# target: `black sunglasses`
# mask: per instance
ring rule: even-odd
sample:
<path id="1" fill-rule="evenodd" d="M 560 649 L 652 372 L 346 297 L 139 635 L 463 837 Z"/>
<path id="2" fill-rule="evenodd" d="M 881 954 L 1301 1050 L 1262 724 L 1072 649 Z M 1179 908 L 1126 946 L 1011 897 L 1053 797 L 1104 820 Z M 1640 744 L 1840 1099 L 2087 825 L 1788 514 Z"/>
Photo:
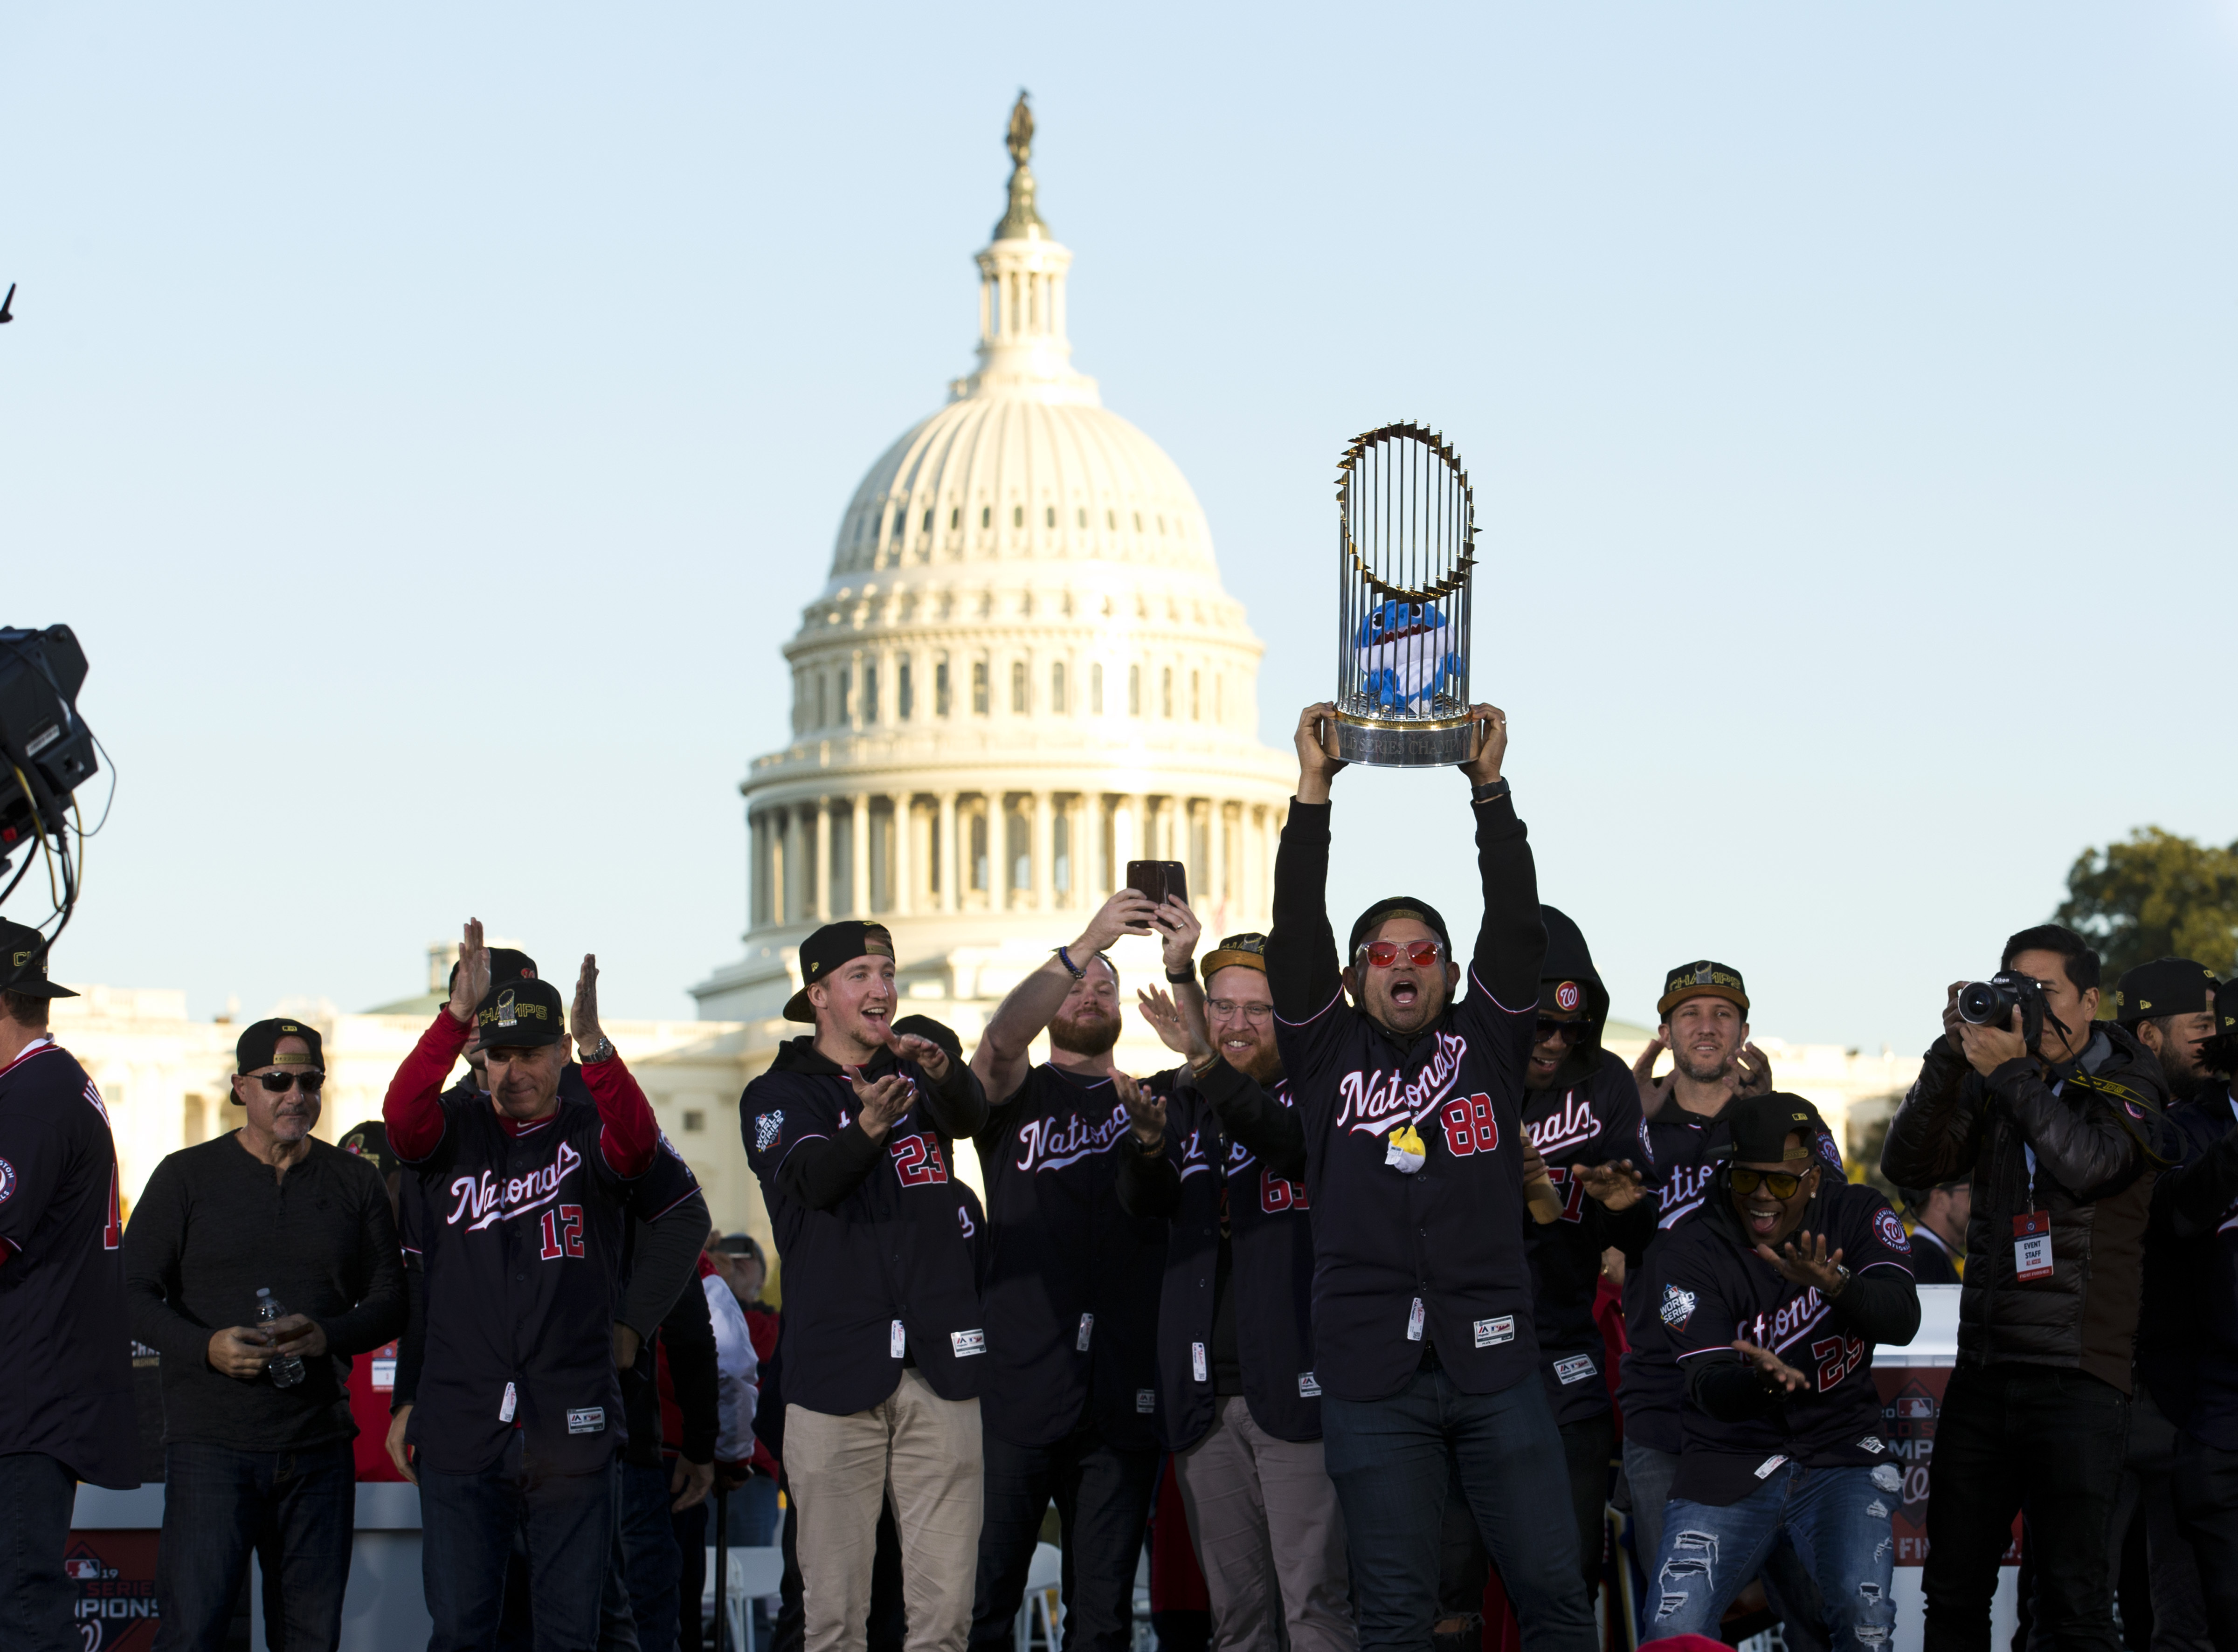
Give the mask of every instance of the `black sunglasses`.
<path id="1" fill-rule="evenodd" d="M 1536 1020 L 1536 1037 L 1540 1040 L 1559 1036 L 1563 1036 L 1573 1042 L 1581 1038 L 1586 1032 L 1586 1023 L 1579 1021 L 1560 1021 L 1542 1015 Z"/>
<path id="2" fill-rule="evenodd" d="M 321 1089 L 325 1074 L 321 1072 L 299 1073 L 281 1072 L 258 1074 L 258 1080 L 266 1092 L 275 1094 L 285 1094 L 291 1087 L 300 1085 L 305 1094 L 315 1097 Z"/>
<path id="3" fill-rule="evenodd" d="M 1735 1191 L 1745 1197 L 1763 1186 L 1777 1199 L 1784 1200 L 1794 1197 L 1808 1173 L 1766 1172 L 1747 1167 L 1737 1166 L 1731 1170 L 1731 1184 Z"/>

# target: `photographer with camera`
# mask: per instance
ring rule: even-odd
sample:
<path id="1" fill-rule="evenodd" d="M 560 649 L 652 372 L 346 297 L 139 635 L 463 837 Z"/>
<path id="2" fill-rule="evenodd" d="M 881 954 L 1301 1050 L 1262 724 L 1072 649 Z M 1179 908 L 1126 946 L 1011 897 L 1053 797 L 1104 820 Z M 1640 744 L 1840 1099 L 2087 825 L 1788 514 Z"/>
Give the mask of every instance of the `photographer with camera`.
<path id="1" fill-rule="evenodd" d="M 2139 1321 L 2144 1233 L 2156 1174 L 2181 1157 L 2178 1134 L 2164 1113 L 2166 1084 L 2152 1054 L 2122 1027 L 2093 1021 L 2100 997 L 2098 955 L 2073 930 L 2047 923 L 2011 936 L 1991 981 L 1952 984 L 1943 1013 L 1943 1033 L 1926 1052 L 1922 1074 L 1889 1127 L 1882 1169 L 1897 1186 L 1928 1186 L 1970 1173 L 1972 1195 L 1957 1365 L 1942 1404 L 1929 1485 L 1925 1647 L 1986 1647 L 1991 1602 L 2014 1513 L 2027 1514 L 2043 1627 L 2059 1647 L 2118 1647 L 2105 1549 L 2129 1434 L 2132 1351 Z"/>

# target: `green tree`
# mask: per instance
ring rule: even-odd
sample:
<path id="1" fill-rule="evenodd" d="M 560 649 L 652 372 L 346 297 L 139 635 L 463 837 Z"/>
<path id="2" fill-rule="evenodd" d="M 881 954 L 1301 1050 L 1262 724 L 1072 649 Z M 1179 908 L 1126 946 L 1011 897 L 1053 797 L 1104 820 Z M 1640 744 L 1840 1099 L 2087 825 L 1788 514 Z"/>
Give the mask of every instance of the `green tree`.
<path id="1" fill-rule="evenodd" d="M 2225 975 L 2238 968 L 2238 843 L 2223 848 L 2202 844 L 2155 826 L 2135 829 L 2128 841 L 2084 851 L 2068 875 L 2068 895 L 2055 917 L 2086 935 L 2101 954 L 2108 982 L 2105 1001 L 2110 1008 L 2112 979 L 2135 965 L 2166 955 L 2193 958 Z"/>

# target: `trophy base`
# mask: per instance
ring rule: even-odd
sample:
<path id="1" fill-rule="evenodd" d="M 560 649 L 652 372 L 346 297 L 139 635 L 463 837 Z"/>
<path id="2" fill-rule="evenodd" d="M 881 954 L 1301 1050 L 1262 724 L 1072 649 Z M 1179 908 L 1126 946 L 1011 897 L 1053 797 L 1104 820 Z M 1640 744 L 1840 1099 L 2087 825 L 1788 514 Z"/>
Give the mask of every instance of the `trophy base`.
<path id="1" fill-rule="evenodd" d="M 1375 766 L 1415 768 L 1459 765 L 1474 759 L 1480 743 L 1480 725 L 1469 717 L 1420 721 L 1384 720 L 1356 717 L 1340 713 L 1324 724 L 1324 736 L 1329 754 L 1345 762 Z"/>

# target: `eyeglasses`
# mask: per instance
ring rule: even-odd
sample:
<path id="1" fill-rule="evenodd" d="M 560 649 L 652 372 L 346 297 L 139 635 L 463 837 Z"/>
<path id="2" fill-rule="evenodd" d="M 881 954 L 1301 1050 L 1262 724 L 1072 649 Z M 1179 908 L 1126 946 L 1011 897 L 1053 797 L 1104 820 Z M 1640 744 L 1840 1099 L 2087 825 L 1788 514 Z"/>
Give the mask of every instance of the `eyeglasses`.
<path id="1" fill-rule="evenodd" d="M 321 1091 L 325 1075 L 322 1072 L 298 1073 L 281 1072 L 260 1074 L 257 1078 L 264 1091 L 275 1094 L 285 1094 L 291 1087 L 300 1085 L 307 1096 L 316 1096 Z"/>
<path id="2" fill-rule="evenodd" d="M 1586 1028 L 1583 1021 L 1565 1021 L 1541 1015 L 1536 1021 L 1536 1036 L 1539 1040 L 1560 1039 L 1573 1042 L 1583 1037 Z"/>
<path id="3" fill-rule="evenodd" d="M 1207 1000 L 1207 1008 L 1214 1016 L 1225 1020 L 1242 1020 L 1253 1024 L 1263 1023 L 1272 1016 L 1272 1005 L 1268 1003 L 1246 1003 L 1222 999 Z"/>
<path id="4" fill-rule="evenodd" d="M 1366 944 L 1361 949 L 1372 967 L 1387 968 L 1395 966 L 1403 948 L 1397 943 L 1380 941 Z M 1442 949 L 1436 942 L 1423 940 L 1408 943 L 1403 949 L 1407 959 L 1417 967 L 1427 968 L 1437 963 Z"/>
<path id="5" fill-rule="evenodd" d="M 1731 1185 L 1735 1191 L 1745 1197 L 1754 1193 L 1761 1186 L 1767 1190 L 1774 1199 L 1783 1200 L 1794 1197 L 1808 1173 L 1766 1172 L 1737 1166 L 1731 1170 Z"/>

